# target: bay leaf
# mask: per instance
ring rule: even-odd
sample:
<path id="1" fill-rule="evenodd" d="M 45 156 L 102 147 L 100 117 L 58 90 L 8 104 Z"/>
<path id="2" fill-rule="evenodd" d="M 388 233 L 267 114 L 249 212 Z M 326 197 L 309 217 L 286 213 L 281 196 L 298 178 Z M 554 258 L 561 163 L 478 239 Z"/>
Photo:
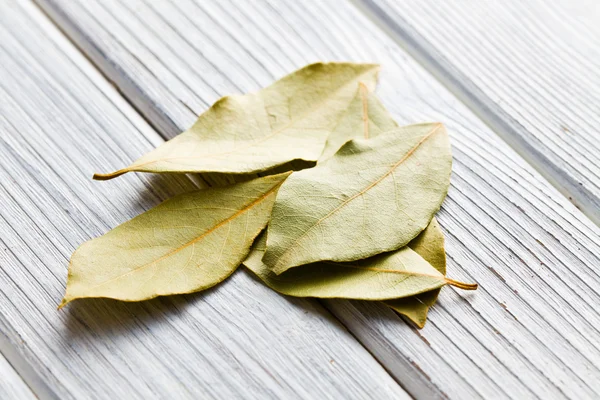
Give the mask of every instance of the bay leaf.
<path id="1" fill-rule="evenodd" d="M 293 160 L 316 161 L 321 154 L 328 136 L 354 96 L 360 82 L 370 88 L 375 86 L 379 69 L 379 65 L 344 63 L 315 63 L 298 70 L 256 93 L 223 97 L 197 119 L 191 128 L 142 157 L 128 167 L 111 173 L 93 175 L 96 180 L 107 180 L 131 171 L 162 173 L 170 172 L 187 173 L 197 172 L 254 173 L 267 170 Z"/>
<path id="2" fill-rule="evenodd" d="M 206 189 L 179 195 L 124 223 L 102 236 L 85 243 L 78 248 L 71 257 L 66 292 L 60 307 L 75 299 L 95 297 L 102 297 L 128 301 L 140 301 L 160 296 L 198 291 L 216 285 L 231 275 L 246 257 L 255 238 L 267 224 L 277 191 L 289 173 L 260 178 L 226 187 Z"/>
<path id="3" fill-rule="evenodd" d="M 278 275 L 290 268 L 323 260 L 342 262 L 362 259 L 403 247 L 424 230 L 440 207 L 448 189 L 452 160 L 447 132 L 441 123 L 426 123 L 400 127 L 368 139 L 353 139 L 345 143 L 331 158 L 319 163 L 313 168 L 293 173 L 279 189 L 268 229 L 267 249 L 263 261 Z"/>
<path id="4" fill-rule="evenodd" d="M 344 144 L 353 138 L 360 137 L 368 138 L 377 136 L 381 133 L 397 128 L 397 124 L 374 93 L 365 85 L 361 83 L 355 97 L 330 135 L 327 140 L 326 146 L 319 160 L 321 162 L 332 157 L 340 148 Z"/>
<path id="5" fill-rule="evenodd" d="M 409 300 L 421 296 L 430 297 L 434 292 L 436 297 L 439 289 L 447 283 L 466 289 L 474 289 L 476 285 L 466 284 L 445 278 L 444 274 L 434 267 L 414 249 L 419 250 L 434 262 L 445 265 L 444 249 L 439 247 L 438 236 L 441 232 L 435 221 L 423 232 L 411 242 L 415 249 L 407 246 L 393 252 L 381 254 L 368 259 L 345 263 L 323 261 L 290 269 L 277 276 L 262 260 L 266 247 L 267 232 L 263 232 L 256 240 L 249 255 L 243 264 L 272 289 L 283 294 L 296 297 L 341 298 L 368 300 L 379 300 L 394 299 L 384 302 L 399 307 L 409 318 L 424 311 L 417 301 L 418 310 L 412 311 L 399 302 L 404 299 Z"/>
<path id="6" fill-rule="evenodd" d="M 259 238 L 248 258 L 244 261 L 244 265 L 257 275 L 266 285 L 283 294 L 298 297 L 337 298 L 346 298 L 368 300 L 378 300 L 393 299 L 413 295 L 441 287 L 445 284 L 445 278 L 419 255 L 411 249 L 406 247 L 391 253 L 380 254 L 369 259 L 346 263 L 326 262 L 319 262 L 290 269 L 281 274 L 277 275 L 261 260 L 266 248 L 266 237 L 264 232 Z"/>
<path id="7" fill-rule="evenodd" d="M 434 217 L 428 227 L 407 245 L 417 253 L 439 272 L 443 275 L 446 275 L 446 265 L 445 242 L 444 235 L 440 228 L 436 218 Z M 385 304 L 414 323 L 417 327 L 422 328 L 424 327 L 430 307 L 437 301 L 440 289 L 436 289 L 418 295 L 397 299 L 385 301 Z"/>

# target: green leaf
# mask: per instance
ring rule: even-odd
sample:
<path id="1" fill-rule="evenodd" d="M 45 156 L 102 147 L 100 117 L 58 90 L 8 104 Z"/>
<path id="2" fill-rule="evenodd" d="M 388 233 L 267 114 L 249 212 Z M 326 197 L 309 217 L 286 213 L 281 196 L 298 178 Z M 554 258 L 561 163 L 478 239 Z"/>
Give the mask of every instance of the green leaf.
<path id="1" fill-rule="evenodd" d="M 380 253 L 398 249 L 406 245 L 426 227 L 440 207 L 448 189 L 452 161 L 447 133 L 443 125 L 438 123 L 426 123 L 397 128 L 371 139 L 354 139 L 344 144 L 334 156 L 320 163 L 314 168 L 293 173 L 282 186 L 278 193 L 268 231 L 267 249 L 263 261 L 277 274 L 295 266 L 326 260 L 341 262 L 367 258 Z"/>
<path id="2" fill-rule="evenodd" d="M 163 295 L 194 292 L 214 286 L 228 277 L 246 257 L 255 238 L 267 224 L 277 191 L 289 173 L 256 179 L 226 187 L 201 190 L 177 196 L 119 226 L 100 237 L 85 243 L 76 250 L 71 259 L 66 292 L 61 307 L 76 298 L 103 297 L 129 301 L 140 301 Z"/>
<path id="3" fill-rule="evenodd" d="M 351 139 L 359 137 L 369 138 L 378 136 L 380 133 L 388 131 L 398 127 L 397 124 L 376 96 L 361 82 L 359 90 L 333 131 L 330 135 L 327 140 L 326 146 L 319 160 L 321 162 L 332 157 L 340 148 L 344 144 Z"/>
<path id="4" fill-rule="evenodd" d="M 266 247 L 266 231 L 257 240 L 248 258 L 244 261 L 244 265 L 257 275 L 266 285 L 283 294 L 298 297 L 337 298 L 345 298 L 367 300 L 376 300 L 395 299 L 414 295 L 442 287 L 447 282 L 444 276 L 408 246 L 390 253 L 381 254 L 367 259 L 348 263 L 320 262 L 290 269 L 279 275 L 275 274 L 262 260 Z"/>
<path id="5" fill-rule="evenodd" d="M 321 154 L 328 136 L 356 93 L 360 81 L 372 89 L 376 84 L 379 66 L 371 64 L 331 63 L 316 63 L 305 67 L 285 77 L 257 93 L 224 97 L 215 103 L 209 110 L 202 114 L 191 128 L 142 157 L 128 167 L 109 174 L 95 174 L 94 179 L 105 180 L 133 171 L 162 173 L 171 172 L 187 173 L 193 172 L 253 173 L 267 170 L 293 160 L 316 161 Z"/>
<path id="6" fill-rule="evenodd" d="M 434 267 L 438 271 L 445 276 L 446 272 L 446 258 L 444 244 L 445 240 L 436 218 L 434 217 L 428 227 L 418 236 L 409 243 L 408 246 Z M 436 289 L 419 295 L 393 300 L 385 301 L 385 304 L 397 312 L 403 315 L 413 322 L 417 327 L 422 328 L 424 327 L 429 309 L 436 302 L 440 289 Z"/>

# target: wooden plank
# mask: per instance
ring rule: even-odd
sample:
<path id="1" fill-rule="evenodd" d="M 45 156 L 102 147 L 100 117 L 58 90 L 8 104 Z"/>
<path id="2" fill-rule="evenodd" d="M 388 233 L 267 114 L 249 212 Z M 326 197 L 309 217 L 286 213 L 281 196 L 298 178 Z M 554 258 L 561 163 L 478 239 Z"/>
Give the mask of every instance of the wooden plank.
<path id="1" fill-rule="evenodd" d="M 35 393 L 44 398 L 293 398 L 408 398 L 405 392 L 361 345 L 338 322 L 314 300 L 289 300 L 272 292 L 242 270 L 217 288 L 198 295 L 176 296 L 134 304 L 105 300 L 80 301 L 60 312 L 55 309 L 64 291 L 68 259 L 76 246 L 152 206 L 169 195 L 195 188 L 187 178 L 136 176 L 107 183 L 92 182 L 92 171 L 119 165 L 163 141 L 32 3 L 4 1 L 0 6 L 0 191 L 0 333 L 8 338 L 11 347 L 49 387 L 49 393 Z"/>
<path id="2" fill-rule="evenodd" d="M 153 114 L 183 130 L 218 96 L 254 90 L 307 63 L 319 60 L 378 61 L 383 67 L 379 94 L 400 123 L 440 120 L 447 124 L 451 133 L 455 162 L 450 193 L 439 218 L 448 236 L 449 271 L 453 278 L 480 282 L 481 290 L 471 294 L 445 288 L 426 328 L 418 332 L 400 321 L 392 312 L 378 305 L 358 302 L 330 301 L 324 303 L 369 349 L 413 396 L 425 398 L 435 397 L 594 398 L 600 391 L 600 317 L 595 305 L 599 302 L 597 266 L 600 260 L 600 230 L 560 194 L 483 123 L 355 8 L 345 2 L 311 2 L 277 1 L 268 2 L 122 1 L 96 1 L 38 0 L 43 7 L 98 65 L 112 65 L 104 70 L 114 82 L 133 82 L 135 93 L 122 86 L 123 93 L 141 109 L 153 108 Z"/>
<path id="3" fill-rule="evenodd" d="M 584 0 L 534 1 L 460 1 L 412 0 L 400 2 L 389 0 L 358 0 L 368 8 L 382 24 L 386 24 L 392 36 L 416 57 L 577 206 L 600 225 L 600 151 L 598 127 L 600 120 L 600 50 L 598 46 L 600 8 L 597 2 Z"/>
<path id="4" fill-rule="evenodd" d="M 5 399 L 35 399 L 35 397 L 27 385 L 13 368 L 2 354 L 0 354 L 0 398 Z"/>
<path id="5" fill-rule="evenodd" d="M 57 399 L 57 397 L 42 378 L 29 363 L 20 351 L 20 347 L 25 344 L 17 332 L 13 331 L 11 327 L 7 325 L 4 318 L 0 318 L 0 355 L 4 361 L 13 371 L 13 377 L 11 378 L 8 371 L 4 372 L 0 376 L 7 374 L 9 383 L 14 384 L 14 375 L 17 375 L 22 382 L 18 391 L 23 394 L 23 398 L 27 398 L 25 393 L 29 391 L 31 397 L 42 399 Z M 13 397 L 6 395 L 1 395 L 0 398 L 6 398 L 11 399 Z M 12 332 L 9 339 L 7 332 Z M 27 390 L 22 390 L 24 384 Z M 10 391 L 15 391 L 14 386 Z M 14 397 L 20 399 L 20 395 Z"/>

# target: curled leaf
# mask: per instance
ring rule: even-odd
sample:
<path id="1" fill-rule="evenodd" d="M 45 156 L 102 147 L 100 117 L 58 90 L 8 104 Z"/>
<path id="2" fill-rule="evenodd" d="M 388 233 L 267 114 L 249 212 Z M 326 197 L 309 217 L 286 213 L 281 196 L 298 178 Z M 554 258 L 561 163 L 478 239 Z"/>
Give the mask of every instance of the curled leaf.
<path id="1" fill-rule="evenodd" d="M 101 180 L 110 179 L 131 171 L 163 173 L 168 172 L 188 173 L 193 172 L 253 173 L 267 170 L 293 160 L 316 161 L 322 152 L 328 136 L 354 96 L 360 81 L 372 89 L 376 84 L 379 66 L 371 64 L 335 63 L 316 63 L 304 67 L 256 93 L 223 97 L 207 111 L 201 115 L 191 128 L 142 157 L 128 167 L 109 174 L 96 174 L 93 178 Z"/>
<path id="2" fill-rule="evenodd" d="M 289 173 L 256 179 L 226 187 L 201 190 L 177 196 L 119 226 L 100 237 L 84 243 L 76 250 L 71 259 L 66 293 L 60 307 L 77 298 L 102 297 L 130 301 L 140 301 L 164 295 L 194 292 L 214 286 L 228 277 L 246 257 L 255 238 L 267 224 L 277 191 Z"/>
<path id="3" fill-rule="evenodd" d="M 452 161 L 447 133 L 443 125 L 438 123 L 427 123 L 397 128 L 371 139 L 354 139 L 344 144 L 334 156 L 320 163 L 314 168 L 293 173 L 279 190 L 268 230 L 267 248 L 263 261 L 278 274 L 290 268 L 323 260 L 344 262 L 367 258 L 380 253 L 398 249 L 406 245 L 424 230 L 440 207 L 448 189 Z"/>

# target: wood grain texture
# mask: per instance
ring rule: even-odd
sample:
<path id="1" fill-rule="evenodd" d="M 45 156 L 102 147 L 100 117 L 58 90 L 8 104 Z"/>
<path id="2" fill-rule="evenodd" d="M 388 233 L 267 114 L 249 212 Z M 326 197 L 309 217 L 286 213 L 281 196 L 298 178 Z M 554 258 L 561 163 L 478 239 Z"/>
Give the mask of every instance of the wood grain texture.
<path id="1" fill-rule="evenodd" d="M 13 368 L 2 354 L 0 354 L 0 398 L 8 400 L 15 399 L 35 399 L 35 397 L 27 385 Z"/>
<path id="2" fill-rule="evenodd" d="M 382 63 L 382 81 L 378 93 L 401 124 L 438 120 L 448 125 L 455 157 L 451 191 L 438 219 L 448 236 L 449 275 L 454 278 L 480 283 L 480 290 L 471 294 L 445 288 L 425 330 L 418 331 L 401 322 L 394 313 L 376 304 L 332 300 L 324 303 L 369 349 L 411 394 L 420 398 L 444 397 L 461 398 L 595 398 L 600 393 L 600 317 L 596 307 L 599 301 L 600 230 L 484 124 L 353 6 L 343 2 L 160 1 L 100 1 L 38 0 L 43 7 L 99 66 L 111 66 L 102 69 L 140 110 L 151 109 L 147 116 L 157 126 L 173 126 L 182 131 L 219 96 L 254 90 L 307 63 L 322 60 L 350 60 Z M 169 138 L 174 132 L 164 128 L 162 134 Z"/>
<path id="3" fill-rule="evenodd" d="M 0 336 L 5 336 L 21 358 L 47 385 L 50 392 L 36 395 L 64 399 L 211 398 L 408 398 L 405 392 L 376 361 L 326 310 L 312 300 L 289 300 L 269 290 L 243 270 L 215 289 L 196 295 L 176 296 L 140 303 L 124 303 L 106 300 L 80 301 L 60 312 L 55 309 L 64 291 L 68 259 L 78 245 L 159 202 L 167 196 L 194 188 L 189 178 L 136 176 L 107 183 L 92 182 L 92 171 L 117 166 L 163 141 L 31 3 L 14 1 L 0 4 L 0 167 Z"/>
<path id="4" fill-rule="evenodd" d="M 600 49 L 598 45 L 600 6 L 596 1 L 578 0 L 542 1 L 459 1 L 413 0 L 398 2 L 391 0 L 361 0 L 389 29 L 392 35 L 426 65 L 471 108 L 575 204 L 600 225 L 600 131 Z"/>

